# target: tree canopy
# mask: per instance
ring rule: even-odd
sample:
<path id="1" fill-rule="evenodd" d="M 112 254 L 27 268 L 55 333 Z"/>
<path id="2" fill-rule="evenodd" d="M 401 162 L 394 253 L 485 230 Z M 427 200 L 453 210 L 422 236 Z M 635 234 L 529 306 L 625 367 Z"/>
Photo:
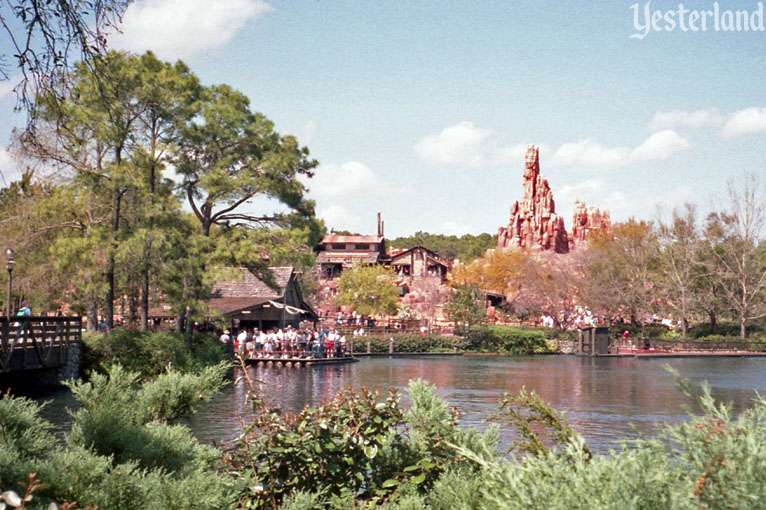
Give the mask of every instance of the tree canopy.
<path id="1" fill-rule="evenodd" d="M 206 312 L 203 305 L 213 277 L 209 270 L 216 265 L 246 266 L 260 275 L 274 261 L 306 268 L 314 263 L 310 248 L 324 233 L 324 225 L 314 217 L 313 203 L 305 198 L 305 189 L 298 176 L 309 176 L 316 163 L 293 136 L 279 134 L 265 115 L 251 110 L 248 97 L 224 84 L 205 88 L 183 62 L 164 63 L 149 53 L 142 56 L 111 52 L 93 59 L 100 72 L 83 63 L 76 66 L 67 89 L 62 89 L 63 100 L 51 93 L 39 94 L 35 108 L 37 129 L 19 134 L 16 144 L 22 156 L 44 170 L 28 174 L 23 182 L 0 194 L 0 232 L 19 252 L 19 259 L 36 261 L 26 269 L 39 277 L 40 268 L 54 268 L 75 277 L 66 293 L 44 288 L 42 279 L 33 277 L 24 292 L 49 309 L 64 301 L 89 314 L 89 326 L 93 328 L 100 310 L 109 330 L 118 305 L 122 315 L 146 328 L 150 301 L 166 300 L 175 306 L 179 325 L 197 320 Z M 253 201 L 272 210 L 256 211 Z"/>
<path id="2" fill-rule="evenodd" d="M 398 288 L 395 283 L 396 277 L 392 271 L 382 266 L 376 265 L 366 266 L 358 265 L 342 272 L 338 285 L 339 292 L 337 299 L 338 303 L 351 306 L 358 314 L 366 316 L 383 315 L 393 315 L 397 312 Z"/>

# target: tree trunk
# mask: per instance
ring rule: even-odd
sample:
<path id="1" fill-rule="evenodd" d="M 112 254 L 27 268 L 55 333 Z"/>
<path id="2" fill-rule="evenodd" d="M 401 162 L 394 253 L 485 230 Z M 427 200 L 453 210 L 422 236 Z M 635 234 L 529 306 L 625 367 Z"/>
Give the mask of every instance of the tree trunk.
<path id="1" fill-rule="evenodd" d="M 142 331 L 146 331 L 148 327 L 149 293 L 149 281 L 148 268 L 145 268 L 142 277 L 141 292 L 140 301 L 141 299 L 140 308 L 140 318 L 139 329 Z"/>
<path id="2" fill-rule="evenodd" d="M 131 289 L 131 291 L 128 297 L 128 307 L 127 320 L 129 324 L 135 324 L 137 320 L 138 296 L 135 289 Z"/>
<path id="3" fill-rule="evenodd" d="M 113 214 L 112 221 L 113 243 L 108 258 L 106 277 L 107 288 L 105 308 L 105 317 L 106 329 L 107 335 L 113 328 L 114 305 L 115 289 L 115 262 L 114 249 L 116 249 L 119 228 L 120 212 L 122 193 L 120 189 L 114 189 L 114 196 L 112 214 Z"/>
<path id="4" fill-rule="evenodd" d="M 740 314 L 740 338 L 745 339 L 746 337 L 746 328 L 747 316 L 745 312 L 744 312 Z"/>
<path id="5" fill-rule="evenodd" d="M 185 331 L 184 325 L 186 320 L 188 320 L 188 316 L 186 308 L 179 309 L 176 319 L 176 332 L 180 334 Z M 184 277 L 182 295 L 182 302 L 186 303 L 189 298 L 189 283 L 187 277 Z"/>
<path id="6" fill-rule="evenodd" d="M 98 319 L 98 313 L 97 306 L 95 298 L 92 293 L 88 292 L 86 299 L 87 326 L 87 330 L 91 332 L 97 331 Z"/>
<path id="7" fill-rule="evenodd" d="M 151 255 L 152 234 L 154 223 L 155 187 L 156 173 L 156 119 L 153 120 L 151 143 L 151 158 L 149 166 L 148 179 L 149 203 L 148 226 L 148 235 L 144 252 L 144 256 L 142 272 L 141 304 L 140 319 L 140 330 L 145 331 L 148 326 L 149 294 L 149 279 Z"/>
<path id="8" fill-rule="evenodd" d="M 184 331 L 184 323 L 186 315 L 185 314 L 185 310 L 182 310 L 177 313 L 176 318 L 176 332 L 180 334 Z"/>
<path id="9" fill-rule="evenodd" d="M 711 335 L 712 335 L 716 334 L 717 324 L 717 316 L 715 312 L 713 311 L 708 311 L 709 319 L 710 317 L 711 329 Z"/>
<path id="10" fill-rule="evenodd" d="M 107 290 L 105 300 L 105 324 L 106 332 L 108 335 L 113 328 L 114 304 L 115 283 L 114 282 L 114 269 L 115 263 L 114 256 L 110 254 L 108 257 L 108 263 L 106 275 Z"/>
<path id="11" fill-rule="evenodd" d="M 193 341 L 193 328 L 194 322 L 192 319 L 192 314 L 193 310 L 189 307 L 187 307 L 186 328 L 186 344 L 188 349 L 191 349 Z"/>

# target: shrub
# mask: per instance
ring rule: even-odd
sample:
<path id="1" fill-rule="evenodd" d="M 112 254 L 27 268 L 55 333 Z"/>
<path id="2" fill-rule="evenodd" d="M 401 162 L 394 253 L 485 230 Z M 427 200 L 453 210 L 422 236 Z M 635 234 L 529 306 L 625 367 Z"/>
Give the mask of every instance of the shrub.
<path id="1" fill-rule="evenodd" d="M 738 337 L 740 333 L 740 325 L 738 324 L 725 322 L 717 323 L 714 332 L 711 323 L 706 323 L 696 324 L 689 328 L 687 334 L 690 338 L 697 338 L 715 335 L 719 335 L 729 337 Z M 766 336 L 766 328 L 763 324 L 755 323 L 751 323 L 746 326 L 746 335 L 749 336 L 753 335 L 758 336 Z"/>
<path id="2" fill-rule="evenodd" d="M 484 352 L 497 352 L 518 355 L 551 353 L 555 348 L 546 340 L 557 331 L 549 329 L 495 326 L 487 327 L 474 327 L 470 329 L 466 337 L 468 344 L 468 350 Z"/>
<path id="3" fill-rule="evenodd" d="M 172 419 L 194 408 L 196 403 L 208 399 L 222 387 L 227 366 L 208 367 L 199 375 L 171 373 L 159 375 L 154 381 L 141 384 L 139 373 L 130 373 L 116 365 L 107 370 L 107 375 L 95 374 L 90 382 L 78 382 L 69 384 L 81 407 L 73 414 L 73 423 L 63 442 L 56 442 L 50 431 L 51 427 L 40 415 L 40 406 L 24 398 L 5 396 L 0 402 L 0 487 L 12 487 L 28 477 L 27 473 L 36 472 L 43 484 L 36 489 L 35 504 L 50 501 L 76 501 L 80 505 L 108 509 L 115 508 L 210 509 L 231 507 L 233 501 L 232 482 L 219 473 L 220 452 L 213 447 L 199 444 L 185 426 L 169 423 Z"/>
<path id="4" fill-rule="evenodd" d="M 223 346 L 211 335 L 198 334 L 194 336 L 191 350 L 187 349 L 183 335 L 172 332 L 160 332 L 117 329 L 107 336 L 99 333 L 83 335 L 84 350 L 81 365 L 81 371 L 84 375 L 90 372 L 106 373 L 110 367 L 119 364 L 129 371 L 138 373 L 143 378 L 154 377 L 165 371 L 169 365 L 184 371 L 198 371 L 205 367 L 217 364 L 227 359 L 227 355 Z"/>
<path id="5" fill-rule="evenodd" d="M 404 334 L 397 334 L 395 335 L 376 335 L 363 337 L 355 339 L 354 348 L 355 352 L 365 352 L 367 342 L 370 342 L 370 351 L 373 353 L 385 353 L 389 352 L 389 346 L 390 338 L 394 337 L 394 352 L 399 353 L 438 352 L 452 352 L 456 348 L 460 351 L 465 350 L 468 344 L 466 340 L 460 337 L 454 336 L 426 335 Z"/>

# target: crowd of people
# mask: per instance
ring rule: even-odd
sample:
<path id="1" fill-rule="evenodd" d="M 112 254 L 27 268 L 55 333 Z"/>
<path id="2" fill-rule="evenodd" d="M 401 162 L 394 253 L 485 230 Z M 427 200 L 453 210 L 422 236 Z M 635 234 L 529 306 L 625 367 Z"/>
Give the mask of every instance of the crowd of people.
<path id="1" fill-rule="evenodd" d="M 243 329 L 233 334 L 228 330 L 224 330 L 218 340 L 238 351 L 248 358 L 325 358 L 342 357 L 346 355 L 347 349 L 346 337 L 335 329 L 331 327 L 320 330 L 305 328 L 296 329 L 291 326 L 284 328 L 276 328 L 266 331 L 260 331 L 256 329 Z"/>

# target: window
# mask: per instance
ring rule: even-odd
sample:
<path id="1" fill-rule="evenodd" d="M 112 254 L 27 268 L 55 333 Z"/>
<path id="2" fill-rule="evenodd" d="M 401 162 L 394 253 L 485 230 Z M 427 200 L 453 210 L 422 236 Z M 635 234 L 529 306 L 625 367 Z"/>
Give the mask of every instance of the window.
<path id="1" fill-rule="evenodd" d="M 355 250 L 360 250 L 367 251 L 370 249 L 370 245 L 368 244 L 363 243 L 361 244 L 355 244 L 354 247 Z"/>

